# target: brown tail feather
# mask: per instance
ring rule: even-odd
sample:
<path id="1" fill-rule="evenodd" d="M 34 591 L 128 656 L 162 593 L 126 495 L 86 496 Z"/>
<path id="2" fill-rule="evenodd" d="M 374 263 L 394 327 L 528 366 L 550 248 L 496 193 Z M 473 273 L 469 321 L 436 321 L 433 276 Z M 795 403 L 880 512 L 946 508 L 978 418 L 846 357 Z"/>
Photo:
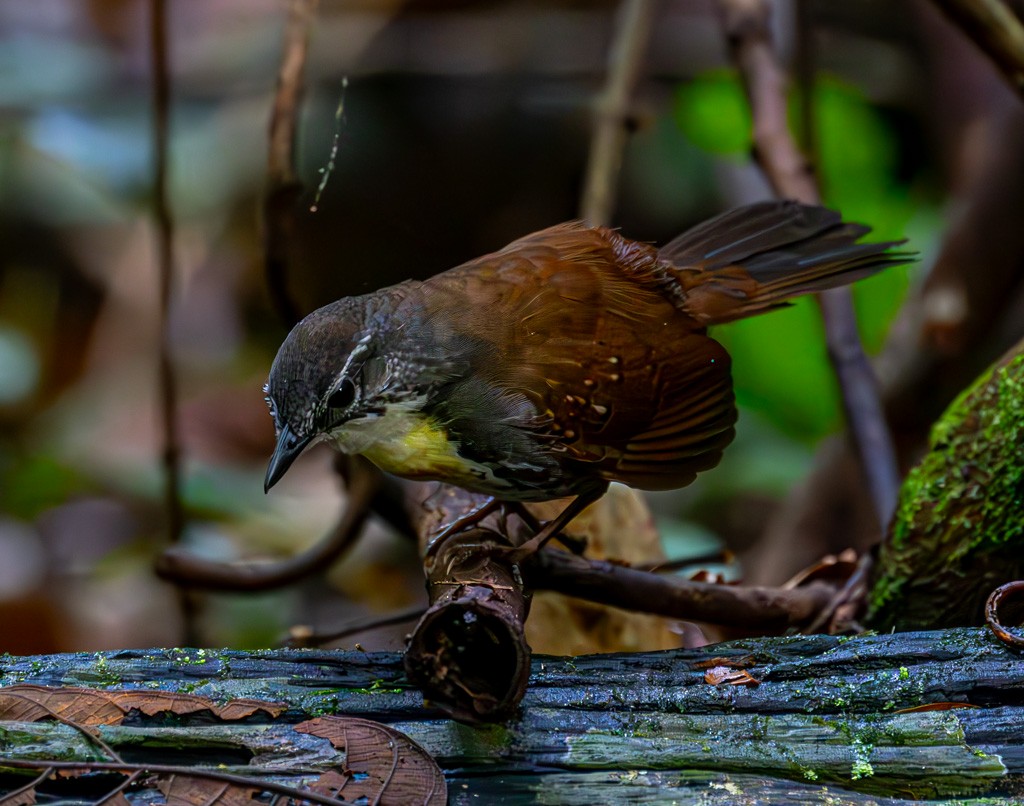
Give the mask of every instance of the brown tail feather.
<path id="1" fill-rule="evenodd" d="M 839 213 L 826 208 L 786 201 L 758 203 L 733 210 L 708 220 L 673 240 L 659 251 L 659 258 L 673 266 L 683 309 L 706 326 L 731 321 L 784 305 L 791 298 L 847 284 L 889 267 L 913 261 L 916 253 L 889 251 L 903 241 L 860 244 L 856 241 L 871 230 L 867 226 L 842 222 Z"/>

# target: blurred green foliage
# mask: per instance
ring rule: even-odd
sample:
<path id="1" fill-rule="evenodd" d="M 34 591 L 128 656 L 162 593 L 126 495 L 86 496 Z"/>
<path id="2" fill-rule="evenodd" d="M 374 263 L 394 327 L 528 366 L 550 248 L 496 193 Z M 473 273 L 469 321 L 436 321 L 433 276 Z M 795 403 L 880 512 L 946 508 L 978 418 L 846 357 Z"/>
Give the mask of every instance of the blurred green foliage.
<path id="1" fill-rule="evenodd" d="M 737 322 L 714 332 L 733 357 L 737 397 L 740 403 L 759 410 L 784 431 L 813 442 L 840 424 L 840 401 L 825 350 L 821 321 L 815 305 L 804 298 L 788 309 L 766 316 Z M 901 240 L 915 209 L 910 187 L 898 180 L 898 139 L 879 110 L 857 88 L 828 77 L 818 80 L 812 97 L 816 141 L 816 162 L 825 204 L 841 211 L 846 219 L 871 225 L 873 239 Z M 677 124 L 690 141 L 718 159 L 747 159 L 751 150 L 751 119 L 738 78 L 732 73 L 713 70 L 678 88 L 674 111 Z M 908 289 L 908 268 L 891 269 L 857 285 L 853 293 L 863 340 L 868 351 L 877 353 Z M 790 104 L 791 122 L 795 124 L 800 109 L 795 93 Z"/>
<path id="2" fill-rule="evenodd" d="M 680 128 L 695 145 L 713 154 L 745 159 L 749 153 L 751 142 L 752 117 L 743 90 L 738 78 L 734 72 L 722 70 L 712 70 L 677 88 L 675 103 L 675 117 Z"/>
<path id="3" fill-rule="evenodd" d="M 73 497 L 94 491 L 96 486 L 83 472 L 41 452 L 23 456 L 16 459 L 12 456 L 0 456 L 0 512 L 26 520 L 32 520 L 49 509 L 65 502 Z"/>

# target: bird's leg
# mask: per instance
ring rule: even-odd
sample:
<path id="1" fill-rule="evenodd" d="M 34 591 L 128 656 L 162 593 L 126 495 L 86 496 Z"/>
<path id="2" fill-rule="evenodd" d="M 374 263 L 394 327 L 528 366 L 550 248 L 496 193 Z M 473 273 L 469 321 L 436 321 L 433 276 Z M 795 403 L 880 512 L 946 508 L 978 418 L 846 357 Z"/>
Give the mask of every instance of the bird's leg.
<path id="1" fill-rule="evenodd" d="M 526 525 L 529 530 L 535 535 L 541 531 L 543 526 L 540 520 L 520 501 L 506 501 L 503 505 L 503 509 L 518 516 Z M 586 538 L 581 538 L 563 533 L 552 535 L 572 553 L 579 556 L 583 554 L 587 544 Z"/>
<path id="2" fill-rule="evenodd" d="M 517 548 L 509 550 L 509 557 L 512 562 L 518 563 L 532 555 L 542 548 L 588 506 L 599 499 L 607 489 L 607 483 L 600 487 L 580 494 L 572 501 L 554 518 L 546 523 L 542 529 L 527 541 Z"/>

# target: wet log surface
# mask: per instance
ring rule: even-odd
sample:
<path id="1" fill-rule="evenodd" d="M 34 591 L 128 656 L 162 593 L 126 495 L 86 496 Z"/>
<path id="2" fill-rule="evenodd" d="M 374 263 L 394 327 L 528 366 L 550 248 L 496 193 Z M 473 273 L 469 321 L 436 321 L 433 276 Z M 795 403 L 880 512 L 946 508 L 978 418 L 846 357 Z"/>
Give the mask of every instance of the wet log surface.
<path id="1" fill-rule="evenodd" d="M 263 713 L 241 723 L 221 724 L 201 715 L 100 728 L 103 739 L 115 749 L 131 748 L 154 763 L 168 747 L 177 759 L 192 754 L 241 770 L 255 764 L 317 766 L 309 750 L 274 739 L 275 731 L 314 715 L 345 714 L 387 722 L 423 746 L 446 771 L 451 803 L 592 803 L 609 802 L 744 803 L 896 803 L 918 797 L 941 802 L 1020 802 L 1024 779 L 1024 661 L 985 630 L 965 629 L 846 638 L 822 636 L 742 640 L 699 649 L 642 654 L 533 659 L 529 687 L 516 717 L 503 725 L 469 726 L 441 716 L 406 682 L 401 655 L 311 650 L 226 651 L 167 649 L 0 659 L 0 688 L 21 683 L 115 689 L 140 687 L 194 693 L 219 701 L 245 697 L 287 703 L 288 709 L 276 720 Z M 55 722 L 0 723 L 0 754 L 4 757 L 96 758 L 96 749 L 74 728 Z M 941 702 L 939 710 L 906 711 Z"/>

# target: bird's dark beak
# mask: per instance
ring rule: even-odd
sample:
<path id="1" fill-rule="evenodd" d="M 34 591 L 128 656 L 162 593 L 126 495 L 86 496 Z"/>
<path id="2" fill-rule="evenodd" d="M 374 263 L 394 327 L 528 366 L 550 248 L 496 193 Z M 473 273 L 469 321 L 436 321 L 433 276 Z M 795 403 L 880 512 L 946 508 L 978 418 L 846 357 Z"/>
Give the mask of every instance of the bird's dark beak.
<path id="1" fill-rule="evenodd" d="M 313 436 L 297 437 L 286 423 L 279 431 L 275 450 L 270 460 L 266 474 L 264 487 L 265 493 L 279 481 L 294 461 L 310 442 Z"/>

